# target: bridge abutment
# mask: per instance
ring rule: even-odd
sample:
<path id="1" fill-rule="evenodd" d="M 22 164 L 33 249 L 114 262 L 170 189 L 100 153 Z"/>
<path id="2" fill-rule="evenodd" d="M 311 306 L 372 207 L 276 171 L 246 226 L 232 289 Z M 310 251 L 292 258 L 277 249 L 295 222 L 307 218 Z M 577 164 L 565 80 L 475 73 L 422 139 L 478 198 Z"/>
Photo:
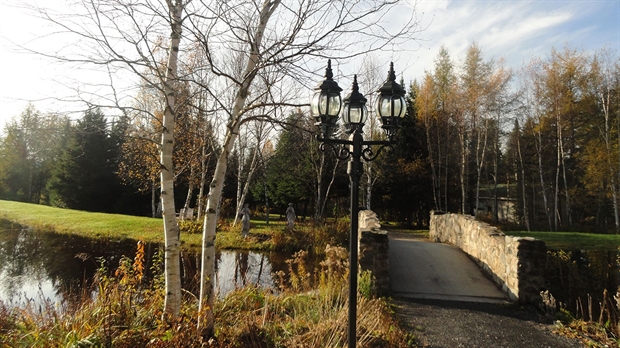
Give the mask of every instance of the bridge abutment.
<path id="1" fill-rule="evenodd" d="M 359 241 L 358 248 L 359 256 L 359 266 L 361 271 L 370 271 L 374 278 L 373 289 L 373 293 L 379 296 L 387 296 L 389 293 L 389 241 L 387 231 L 382 230 L 376 213 L 370 210 L 361 210 L 358 215 L 359 221 L 359 231 L 358 235 Z"/>

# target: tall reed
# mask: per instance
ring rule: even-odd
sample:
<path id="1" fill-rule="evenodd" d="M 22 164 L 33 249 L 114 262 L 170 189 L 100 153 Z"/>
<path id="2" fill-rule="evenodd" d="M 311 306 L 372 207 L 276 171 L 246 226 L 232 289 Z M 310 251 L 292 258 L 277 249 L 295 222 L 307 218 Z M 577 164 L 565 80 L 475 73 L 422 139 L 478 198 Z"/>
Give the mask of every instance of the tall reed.
<path id="1" fill-rule="evenodd" d="M 143 276 L 145 271 L 144 249 L 139 242 L 134 259 L 124 257 L 113 273 L 108 270 L 108 266 L 102 261 L 92 286 L 76 305 L 58 305 L 44 300 L 40 306 L 31 304 L 21 308 L 10 308 L 0 301 L 0 347 L 64 347 L 107 347 L 122 348 L 147 347 L 152 348 L 201 347 L 339 347 L 346 344 L 347 311 L 346 278 L 348 253 L 342 248 L 328 247 L 320 274 L 311 275 L 320 280 L 314 289 L 308 279 L 307 252 L 300 252 L 288 263 L 290 275 L 282 278 L 279 290 L 250 287 L 238 289 L 215 303 L 215 337 L 203 338 L 196 329 L 197 303 L 194 295 L 185 292 L 180 318 L 174 323 L 161 322 L 164 295 L 162 269 L 163 255 L 160 249 L 151 265 L 157 275 L 147 282 Z M 359 296 L 358 302 L 358 347 L 407 347 L 414 341 L 391 316 L 387 300 Z"/>

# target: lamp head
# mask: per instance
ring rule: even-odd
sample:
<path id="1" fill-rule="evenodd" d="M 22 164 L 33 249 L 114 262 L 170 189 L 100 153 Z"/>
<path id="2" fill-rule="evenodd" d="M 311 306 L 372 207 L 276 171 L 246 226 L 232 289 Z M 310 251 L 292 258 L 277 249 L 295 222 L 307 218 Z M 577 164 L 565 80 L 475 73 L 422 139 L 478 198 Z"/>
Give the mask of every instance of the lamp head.
<path id="1" fill-rule="evenodd" d="M 354 75 L 354 79 L 351 93 L 346 97 L 344 99 L 344 106 L 342 112 L 342 118 L 348 133 L 352 133 L 357 129 L 361 130 L 363 127 L 368 117 L 368 111 L 366 105 L 367 100 L 359 91 L 359 87 L 357 81 L 357 75 Z"/>
<path id="2" fill-rule="evenodd" d="M 342 90 L 333 79 L 333 73 L 331 67 L 331 60 L 328 60 L 328 64 L 325 73 L 325 80 L 316 87 L 311 102 L 311 113 L 315 119 L 315 125 L 319 127 L 323 137 L 328 138 L 333 131 L 337 122 L 342 106 L 342 102 L 340 94 Z"/>
<path id="3" fill-rule="evenodd" d="M 381 118 L 383 126 L 382 127 L 386 132 L 389 139 L 392 139 L 398 129 L 400 129 L 400 119 L 404 118 L 406 111 L 406 103 L 404 98 L 405 90 L 396 81 L 396 77 L 392 61 L 388 75 L 387 80 L 378 91 L 379 96 L 377 99 L 376 110 L 377 116 Z"/>

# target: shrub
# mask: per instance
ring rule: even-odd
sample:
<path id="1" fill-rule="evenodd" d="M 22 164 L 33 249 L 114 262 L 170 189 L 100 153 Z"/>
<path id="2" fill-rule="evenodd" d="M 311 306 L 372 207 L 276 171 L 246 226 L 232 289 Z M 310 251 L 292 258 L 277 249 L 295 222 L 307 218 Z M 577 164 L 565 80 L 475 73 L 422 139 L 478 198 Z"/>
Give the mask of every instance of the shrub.
<path id="1" fill-rule="evenodd" d="M 196 328 L 198 315 L 196 299 L 191 295 L 185 296 L 178 321 L 168 323 L 161 320 L 164 299 L 163 278 L 161 274 L 162 250 L 158 252 L 151 268 L 159 273 L 152 281 L 146 283 L 142 276 L 144 269 L 144 248 L 140 243 L 134 259 L 124 258 L 112 276 L 102 260 L 92 289 L 98 296 L 85 296 L 77 306 L 59 308 L 48 302 L 44 308 L 29 307 L 12 311 L 0 302 L 0 342 L 11 342 L 18 347 L 112 347 L 116 348 L 145 347 L 150 348 L 203 347 L 333 347 L 346 345 L 348 304 L 346 281 L 347 251 L 338 247 L 327 247 L 326 258 L 322 264 L 325 275 L 317 288 L 311 288 L 309 280 L 307 252 L 300 250 L 288 264 L 291 275 L 282 285 L 280 293 L 251 286 L 235 290 L 224 298 L 216 300 L 214 309 L 215 321 L 214 337 L 205 342 Z M 407 347 L 409 337 L 398 325 L 391 316 L 388 303 L 382 299 L 369 299 L 360 295 L 358 317 L 358 347 Z"/>
<path id="2" fill-rule="evenodd" d="M 202 234 L 203 230 L 203 226 L 201 222 L 198 220 L 179 220 L 178 222 L 180 230 L 181 233 L 194 234 Z"/>

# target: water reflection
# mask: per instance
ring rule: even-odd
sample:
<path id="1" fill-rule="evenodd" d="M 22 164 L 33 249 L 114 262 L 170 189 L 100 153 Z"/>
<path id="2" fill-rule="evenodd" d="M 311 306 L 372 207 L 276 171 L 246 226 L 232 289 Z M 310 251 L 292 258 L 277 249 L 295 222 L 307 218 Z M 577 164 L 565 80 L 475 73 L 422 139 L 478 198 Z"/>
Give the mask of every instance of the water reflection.
<path id="1" fill-rule="evenodd" d="M 94 275 L 102 259 L 110 270 L 116 269 L 123 254 L 133 259 L 136 249 L 135 241 L 108 241 L 96 240 L 73 235 L 62 235 L 54 233 L 37 231 L 4 221 L 0 223 L 0 300 L 10 306 L 23 306 L 27 301 L 39 303 L 45 298 L 57 303 L 71 300 L 75 296 L 87 294 Z M 236 288 L 252 285 L 268 288 L 277 288 L 272 273 L 288 268 L 285 261 L 291 256 L 286 253 L 265 253 L 249 251 L 225 251 L 216 252 L 216 265 L 215 286 L 218 297 L 224 296 Z M 183 288 L 196 294 L 199 280 L 199 254 L 183 251 L 182 260 Z M 147 244 L 145 250 L 145 262 L 146 278 L 152 278 L 151 269 L 153 256 L 158 249 L 157 245 Z"/>
<path id="2" fill-rule="evenodd" d="M 547 256 L 545 275 L 549 291 L 561 305 L 578 317 L 594 321 L 600 314 L 601 303 L 606 302 L 607 308 L 614 308 L 613 297 L 620 285 L 620 252 L 604 250 L 585 250 L 561 251 L 550 251 Z M 617 321 L 619 313 L 612 310 L 609 314 Z M 603 297 L 605 291 L 608 295 L 605 302 Z"/>

